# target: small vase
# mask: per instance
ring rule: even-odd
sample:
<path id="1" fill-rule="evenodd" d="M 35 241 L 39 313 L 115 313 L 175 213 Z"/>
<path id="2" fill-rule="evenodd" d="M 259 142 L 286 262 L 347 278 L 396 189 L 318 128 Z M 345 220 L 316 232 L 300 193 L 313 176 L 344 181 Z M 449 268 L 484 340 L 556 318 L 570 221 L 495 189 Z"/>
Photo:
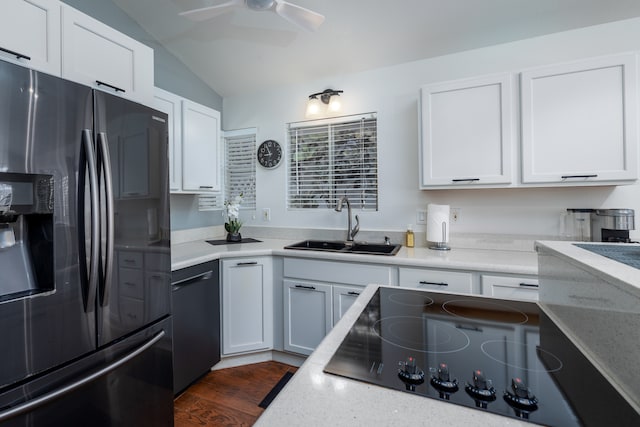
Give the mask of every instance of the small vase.
<path id="1" fill-rule="evenodd" d="M 233 233 L 229 232 L 226 237 L 226 241 L 231 242 L 240 242 L 242 239 L 241 234 L 238 232 Z"/>

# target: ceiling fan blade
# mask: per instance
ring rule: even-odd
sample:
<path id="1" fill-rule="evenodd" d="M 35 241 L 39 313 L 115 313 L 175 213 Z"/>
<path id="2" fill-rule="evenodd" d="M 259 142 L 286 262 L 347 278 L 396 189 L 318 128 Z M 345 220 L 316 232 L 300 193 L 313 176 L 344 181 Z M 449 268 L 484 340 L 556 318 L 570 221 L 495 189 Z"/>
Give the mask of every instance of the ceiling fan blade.
<path id="1" fill-rule="evenodd" d="M 302 7 L 287 2 L 282 0 L 276 0 L 276 7 L 275 9 L 276 13 L 285 19 L 309 31 L 316 31 L 324 21 L 325 17 L 318 13 Z"/>
<path id="2" fill-rule="evenodd" d="M 219 15 L 230 12 L 233 8 L 240 7 L 244 6 L 244 0 L 233 0 L 219 5 L 195 9 L 179 13 L 179 15 L 198 22 L 208 20 Z"/>

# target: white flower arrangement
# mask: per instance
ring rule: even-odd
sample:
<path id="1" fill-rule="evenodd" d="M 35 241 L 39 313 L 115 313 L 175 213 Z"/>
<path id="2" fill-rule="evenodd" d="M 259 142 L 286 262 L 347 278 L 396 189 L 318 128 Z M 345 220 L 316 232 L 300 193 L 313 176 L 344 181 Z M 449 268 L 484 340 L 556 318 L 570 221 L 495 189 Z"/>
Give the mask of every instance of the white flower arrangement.
<path id="1" fill-rule="evenodd" d="M 225 201 L 224 203 L 226 210 L 226 214 L 228 219 L 225 225 L 225 230 L 229 233 L 234 234 L 238 233 L 242 225 L 239 219 L 239 214 L 240 206 L 243 200 L 243 194 L 241 193 L 234 197 L 232 201 Z"/>

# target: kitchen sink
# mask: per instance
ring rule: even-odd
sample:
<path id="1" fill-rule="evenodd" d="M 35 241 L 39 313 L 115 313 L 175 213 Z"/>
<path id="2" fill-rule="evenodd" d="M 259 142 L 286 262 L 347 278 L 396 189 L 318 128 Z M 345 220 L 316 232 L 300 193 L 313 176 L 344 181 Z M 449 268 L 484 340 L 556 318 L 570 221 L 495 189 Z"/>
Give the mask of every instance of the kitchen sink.
<path id="1" fill-rule="evenodd" d="M 399 244 L 372 244 L 360 242 L 351 244 L 341 241 L 306 240 L 291 245 L 285 246 L 285 249 L 305 250 L 331 252 L 380 255 L 387 255 L 389 256 L 396 255 L 402 246 Z"/>

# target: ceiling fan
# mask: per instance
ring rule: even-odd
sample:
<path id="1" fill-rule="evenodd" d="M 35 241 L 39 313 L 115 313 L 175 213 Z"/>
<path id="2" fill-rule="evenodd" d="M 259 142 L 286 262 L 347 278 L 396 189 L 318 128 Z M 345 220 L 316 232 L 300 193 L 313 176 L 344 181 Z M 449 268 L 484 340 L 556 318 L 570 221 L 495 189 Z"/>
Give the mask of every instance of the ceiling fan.
<path id="1" fill-rule="evenodd" d="M 236 8 L 240 8 L 245 7 L 251 10 L 258 11 L 271 11 L 276 13 L 283 18 L 309 31 L 316 31 L 324 21 L 325 17 L 320 14 L 305 8 L 287 2 L 282 0 L 232 0 L 218 5 L 195 9 L 179 13 L 179 15 L 184 16 L 194 21 L 204 21 L 214 17 L 231 11 Z"/>

